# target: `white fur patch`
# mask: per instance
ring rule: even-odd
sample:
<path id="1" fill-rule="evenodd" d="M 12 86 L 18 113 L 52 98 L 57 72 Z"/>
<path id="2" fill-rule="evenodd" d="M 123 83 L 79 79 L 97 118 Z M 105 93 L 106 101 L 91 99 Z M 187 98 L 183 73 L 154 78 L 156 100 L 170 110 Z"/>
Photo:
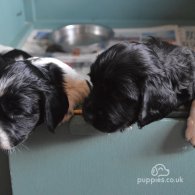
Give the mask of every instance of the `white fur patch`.
<path id="1" fill-rule="evenodd" d="M 0 126 L 0 146 L 2 149 L 9 150 L 12 148 L 10 142 L 8 135 L 4 132 L 2 128 Z"/>
<path id="2" fill-rule="evenodd" d="M 68 65 L 57 59 L 53 58 L 46 57 L 42 58 L 36 57 L 31 57 L 33 58 L 28 58 L 29 62 L 30 60 L 31 62 L 34 66 L 38 66 L 42 67 L 47 65 L 48 64 L 52 63 L 55 64 L 63 70 L 64 72 L 65 73 L 72 78 L 76 79 L 80 79 L 80 75 L 73 69 Z"/>
<path id="3" fill-rule="evenodd" d="M 17 57 L 13 60 L 17 61 L 21 61 L 25 60 L 23 56 L 21 55 Z"/>

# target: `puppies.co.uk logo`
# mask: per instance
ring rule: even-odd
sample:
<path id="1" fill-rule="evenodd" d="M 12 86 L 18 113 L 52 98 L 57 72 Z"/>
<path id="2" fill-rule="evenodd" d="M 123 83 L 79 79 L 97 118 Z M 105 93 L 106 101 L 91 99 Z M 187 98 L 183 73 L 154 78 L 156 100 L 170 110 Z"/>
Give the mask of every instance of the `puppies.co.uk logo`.
<path id="1" fill-rule="evenodd" d="M 183 183 L 184 181 L 184 180 L 181 176 L 177 177 L 169 177 L 170 173 L 170 170 L 163 164 L 157 164 L 153 166 L 151 170 L 151 176 L 153 176 L 154 177 L 149 177 L 137 178 L 137 184 L 146 184 L 163 183 Z"/>
<path id="2" fill-rule="evenodd" d="M 154 176 L 160 177 L 164 176 L 166 176 L 164 177 L 169 176 L 170 172 L 170 170 L 166 168 L 164 164 L 156 164 L 156 165 L 152 167 L 151 171 L 151 175 Z"/>

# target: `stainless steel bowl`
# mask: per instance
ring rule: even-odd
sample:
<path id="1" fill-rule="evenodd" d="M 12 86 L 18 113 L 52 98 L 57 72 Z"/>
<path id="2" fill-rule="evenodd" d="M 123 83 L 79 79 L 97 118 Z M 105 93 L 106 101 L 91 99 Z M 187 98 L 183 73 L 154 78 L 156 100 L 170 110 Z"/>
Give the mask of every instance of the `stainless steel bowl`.
<path id="1" fill-rule="evenodd" d="M 79 47 L 86 46 L 96 43 L 100 43 L 107 44 L 109 40 L 113 37 L 114 33 L 112 29 L 108 27 L 99 25 L 89 24 L 75 24 L 73 25 L 69 25 L 65 26 L 62 28 L 52 32 L 51 36 L 51 40 L 53 44 L 55 44 L 60 45 L 63 49 L 63 50 L 67 52 Z"/>

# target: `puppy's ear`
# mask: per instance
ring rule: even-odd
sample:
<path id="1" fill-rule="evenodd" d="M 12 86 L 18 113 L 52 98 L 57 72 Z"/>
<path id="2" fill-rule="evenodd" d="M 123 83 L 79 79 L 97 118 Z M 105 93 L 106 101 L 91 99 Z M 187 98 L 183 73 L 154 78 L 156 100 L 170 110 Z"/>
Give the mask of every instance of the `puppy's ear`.
<path id="1" fill-rule="evenodd" d="M 160 77 L 156 78 L 149 79 L 146 81 L 144 86 L 142 90 L 142 95 L 141 99 L 142 103 L 141 109 L 139 113 L 138 119 L 138 123 L 137 121 L 139 127 L 142 127 L 154 121 L 161 119 L 171 112 L 175 107 L 177 104 L 177 98 L 175 93 L 172 88 L 171 84 L 167 81 L 159 76 Z"/>
<path id="2" fill-rule="evenodd" d="M 55 92 L 51 92 L 53 93 L 46 93 L 45 96 L 45 117 L 44 115 L 45 122 L 48 128 L 51 132 L 54 132 L 55 129 L 59 123 L 63 120 L 64 116 L 67 112 L 69 104 L 68 103 L 68 99 L 66 95 L 62 94 L 58 94 Z"/>
<path id="3" fill-rule="evenodd" d="M 8 61 L 17 60 L 22 60 L 32 57 L 32 56 L 24 51 L 18 49 L 14 49 L 10 51 L 2 55 L 2 56 L 4 60 L 10 62 Z"/>
<path id="4" fill-rule="evenodd" d="M 69 104 L 67 96 L 64 85 L 65 85 L 64 80 L 64 73 L 56 65 L 51 63 L 52 64 L 48 64 L 45 68 L 47 69 L 47 76 L 49 76 L 49 90 L 48 90 L 44 92 L 45 100 L 45 104 L 44 109 L 45 107 L 44 119 L 47 126 L 50 131 L 54 132 L 54 130 L 57 126 L 63 119 L 68 110 Z"/>

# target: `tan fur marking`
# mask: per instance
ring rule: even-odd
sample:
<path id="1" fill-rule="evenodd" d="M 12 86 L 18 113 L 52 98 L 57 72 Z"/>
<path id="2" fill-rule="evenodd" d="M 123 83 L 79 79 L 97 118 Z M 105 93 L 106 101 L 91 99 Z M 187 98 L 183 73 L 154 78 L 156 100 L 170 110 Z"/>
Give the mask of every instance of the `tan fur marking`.
<path id="1" fill-rule="evenodd" d="M 86 80 L 73 79 L 67 76 L 66 75 L 65 85 L 65 89 L 68 97 L 69 105 L 68 113 L 64 116 L 64 118 L 62 122 L 66 122 L 67 121 L 72 117 L 74 113 L 74 109 L 76 105 L 83 103 L 84 100 L 88 95 L 90 91 L 88 84 L 87 84 Z"/>

